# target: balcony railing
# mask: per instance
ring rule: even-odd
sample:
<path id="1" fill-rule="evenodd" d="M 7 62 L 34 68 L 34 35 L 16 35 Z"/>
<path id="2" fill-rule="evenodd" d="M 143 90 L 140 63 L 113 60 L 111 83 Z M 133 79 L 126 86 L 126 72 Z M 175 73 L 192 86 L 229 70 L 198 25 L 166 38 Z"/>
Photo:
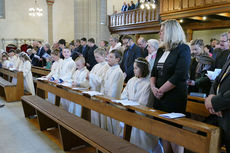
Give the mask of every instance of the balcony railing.
<path id="1" fill-rule="evenodd" d="M 109 27 L 123 26 L 128 25 L 138 24 L 143 23 L 157 21 L 159 20 L 159 10 L 157 9 L 149 9 L 151 10 L 143 9 L 145 10 L 140 9 L 136 9 L 134 10 L 128 11 L 115 14 L 111 15 L 109 15 Z"/>

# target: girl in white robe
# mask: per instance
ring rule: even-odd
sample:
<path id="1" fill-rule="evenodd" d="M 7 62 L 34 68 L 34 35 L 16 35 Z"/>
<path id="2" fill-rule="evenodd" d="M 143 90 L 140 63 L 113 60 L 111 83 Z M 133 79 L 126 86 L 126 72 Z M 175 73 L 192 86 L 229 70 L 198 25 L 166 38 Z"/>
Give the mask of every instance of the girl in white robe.
<path id="1" fill-rule="evenodd" d="M 49 81 L 53 81 L 59 78 L 61 66 L 63 61 L 60 57 L 60 55 L 59 50 L 55 50 L 51 52 L 51 55 L 52 59 L 54 62 L 51 67 L 51 69 L 50 73 L 46 76 L 43 77 L 47 78 Z M 55 104 L 55 95 L 49 92 L 48 93 L 48 101 L 54 104 Z"/>
<path id="2" fill-rule="evenodd" d="M 16 57 L 14 63 L 13 61 L 14 65 L 13 63 L 13 69 L 18 70 L 19 70 L 19 68 L 22 63 L 22 61 L 19 56 L 21 52 L 20 50 L 16 50 L 16 54 L 14 56 Z M 12 82 L 13 84 L 17 84 L 17 78 L 13 77 Z"/>
<path id="3" fill-rule="evenodd" d="M 150 85 L 150 81 L 148 76 L 149 72 L 148 62 L 143 58 L 139 58 L 135 60 L 134 65 L 134 72 L 135 76 L 129 80 L 125 88 L 122 93 L 121 98 L 121 99 L 125 99 L 137 102 L 141 105 L 147 106 L 149 95 L 151 91 Z M 158 137 L 154 136 L 151 135 L 141 130 L 134 127 L 132 129 L 130 142 L 142 148 L 151 153 L 155 152 L 154 151 L 154 148 L 157 147 L 158 143 Z M 145 115 L 139 112 L 135 112 L 141 115 Z"/>
<path id="4" fill-rule="evenodd" d="M 8 52 L 9 58 L 10 63 L 12 63 L 12 68 L 14 68 L 17 60 L 17 56 L 15 54 L 15 50 L 14 49 L 10 49 L 9 54 Z"/>
<path id="5" fill-rule="evenodd" d="M 75 61 L 76 67 L 77 69 L 74 73 L 72 77 L 72 87 L 89 88 L 89 81 L 86 79 L 89 72 L 85 65 L 85 61 L 84 57 L 80 57 L 82 56 L 78 57 Z M 77 104 L 73 102 L 70 102 L 69 106 L 69 110 L 68 110 L 69 112 L 74 114 L 80 117 L 81 117 L 81 107 L 82 109 L 81 105 Z"/>
<path id="6" fill-rule="evenodd" d="M 2 67 L 5 68 L 9 69 L 11 67 L 12 63 L 9 61 L 7 53 L 4 53 L 2 56 Z"/>
<path id="7" fill-rule="evenodd" d="M 24 52 L 20 53 L 20 56 L 19 56 L 22 62 L 22 63 L 19 68 L 19 71 L 23 72 L 24 82 L 24 89 L 33 95 L 35 95 L 35 92 L 33 80 L 31 69 L 31 62 L 29 56 L 25 53 Z"/>
<path id="8" fill-rule="evenodd" d="M 95 58 L 98 63 L 99 64 L 96 64 L 90 72 L 88 77 L 90 86 L 92 91 L 96 91 L 100 92 L 101 90 L 101 86 L 102 82 L 104 79 L 106 72 L 109 68 L 110 67 L 105 60 L 106 52 L 105 50 L 101 48 L 97 48 L 94 52 L 94 54 Z M 99 113 L 92 110 L 91 111 L 91 123 L 92 123 L 100 127 L 101 127 L 100 115 Z"/>
<path id="9" fill-rule="evenodd" d="M 102 84 L 102 88 L 101 93 L 102 93 L 107 96 L 117 98 L 115 99 L 120 99 L 121 94 L 123 87 L 124 81 L 124 77 L 123 72 L 120 67 L 119 63 L 122 58 L 122 53 L 118 50 L 114 50 L 110 52 L 108 56 L 108 63 L 110 66 L 106 73 L 105 78 Z M 115 135 L 119 136 L 120 132 L 119 127 L 120 122 L 116 120 L 109 117 L 105 116 L 101 114 L 101 128 L 103 128 L 107 130 Z"/>
<path id="10" fill-rule="evenodd" d="M 68 49 L 63 49 L 62 53 L 64 57 L 64 59 L 61 65 L 60 72 L 60 74 L 56 80 L 55 78 L 55 82 L 58 83 L 64 84 L 63 83 L 67 84 L 68 83 L 71 87 L 72 80 L 72 76 L 75 70 L 76 70 L 76 66 L 75 63 L 70 56 L 71 55 L 71 51 Z M 65 100 L 66 99 L 61 98 L 61 104 L 64 109 L 68 111 L 69 110 L 69 106 L 70 102 Z"/>

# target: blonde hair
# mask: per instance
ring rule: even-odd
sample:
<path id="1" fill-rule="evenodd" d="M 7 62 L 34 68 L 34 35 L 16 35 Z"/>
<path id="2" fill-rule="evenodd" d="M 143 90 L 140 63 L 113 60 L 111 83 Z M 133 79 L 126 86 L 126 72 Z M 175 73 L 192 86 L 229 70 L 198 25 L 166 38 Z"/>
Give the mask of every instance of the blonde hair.
<path id="1" fill-rule="evenodd" d="M 75 62 L 80 61 L 84 64 L 85 64 L 85 58 L 81 56 L 77 57 L 75 60 Z"/>
<path id="2" fill-rule="evenodd" d="M 183 30 L 180 24 L 174 19 L 170 20 L 167 20 L 161 23 L 161 27 L 162 26 L 164 27 L 164 31 L 163 44 L 166 49 L 166 50 L 170 50 L 174 49 L 180 44 L 182 44 L 186 42 L 185 35 Z"/>
<path id="3" fill-rule="evenodd" d="M 96 48 L 98 49 L 94 50 L 94 53 L 101 54 L 99 55 L 106 56 L 106 50 L 102 48 Z"/>

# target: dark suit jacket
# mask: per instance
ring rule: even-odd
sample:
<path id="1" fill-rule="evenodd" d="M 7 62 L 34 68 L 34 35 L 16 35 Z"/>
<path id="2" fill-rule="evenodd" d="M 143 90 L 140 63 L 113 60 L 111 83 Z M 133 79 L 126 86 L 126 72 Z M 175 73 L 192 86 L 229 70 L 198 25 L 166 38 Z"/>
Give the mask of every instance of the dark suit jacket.
<path id="1" fill-rule="evenodd" d="M 170 51 L 170 53 L 167 58 L 162 68 L 157 67 L 159 61 L 164 52 L 164 49 L 160 48 L 158 49 L 157 54 L 151 76 L 156 78 L 156 87 L 159 88 L 166 82 L 168 81 L 175 85 L 176 87 L 169 91 L 165 93 L 161 99 L 154 98 L 154 108 L 167 112 L 180 112 L 184 113 L 185 111 L 187 100 L 187 86 L 186 82 L 188 78 L 188 73 L 191 59 L 190 52 L 190 48 L 185 44 L 181 44 L 176 48 Z"/>
<path id="2" fill-rule="evenodd" d="M 225 50 L 220 53 L 218 54 L 217 55 L 215 63 L 215 68 L 223 69 L 222 68 L 225 63 L 226 63 L 228 56 L 230 52 L 230 50 Z"/>
<path id="3" fill-rule="evenodd" d="M 43 61 L 41 60 L 42 61 L 38 60 L 40 59 L 34 58 L 32 60 L 32 65 L 42 67 L 43 65 L 42 66 Z M 43 54 L 44 56 L 45 50 L 42 46 L 41 48 L 39 48 L 36 54 L 38 56 L 42 59 Z"/>
<path id="4" fill-rule="evenodd" d="M 222 111 L 223 115 L 223 118 L 218 117 L 218 122 L 219 126 L 223 129 L 224 133 L 223 135 L 224 137 L 224 141 L 230 143 L 230 103 L 230 72 L 228 72 L 226 76 L 221 80 L 222 77 L 226 71 L 230 64 L 230 60 L 229 59 L 223 67 L 221 72 L 214 82 L 212 87 L 210 91 L 210 94 L 215 94 L 216 96 L 213 97 L 211 101 L 214 109 L 216 112 L 221 111 Z M 217 95 L 217 91 L 217 90 L 219 84 L 219 91 Z"/>
<path id="5" fill-rule="evenodd" d="M 149 46 L 147 46 L 143 49 L 142 50 L 142 57 L 144 57 L 144 58 L 148 56 L 148 51 L 147 47 Z"/>
<path id="6" fill-rule="evenodd" d="M 79 57 L 81 53 L 82 55 L 82 46 L 81 45 L 79 46 L 78 47 L 73 50 L 75 51 L 73 51 L 71 56 L 74 61 L 77 57 Z"/>
<path id="7" fill-rule="evenodd" d="M 87 53 L 89 49 L 89 46 L 87 44 L 86 46 L 82 46 L 82 48 L 81 52 L 86 61 L 87 61 Z"/>
<path id="8" fill-rule="evenodd" d="M 91 64 L 89 65 L 91 66 L 87 67 L 89 71 L 90 70 L 94 67 L 93 66 L 97 64 L 96 59 L 95 61 L 94 51 L 97 47 L 98 48 L 95 44 L 93 47 L 89 47 L 89 49 L 86 54 L 86 58 L 87 56 L 86 60 L 88 64 Z"/>
<path id="9" fill-rule="evenodd" d="M 121 64 L 121 68 L 123 71 L 124 72 L 128 75 L 127 76 L 125 79 L 125 82 L 129 82 L 127 81 L 134 76 L 133 67 L 133 66 L 135 59 L 138 59 L 136 58 L 141 57 L 141 49 L 142 48 L 138 47 L 135 43 L 132 48 L 131 46 L 130 48 L 125 50 L 124 53 L 123 59 Z"/>

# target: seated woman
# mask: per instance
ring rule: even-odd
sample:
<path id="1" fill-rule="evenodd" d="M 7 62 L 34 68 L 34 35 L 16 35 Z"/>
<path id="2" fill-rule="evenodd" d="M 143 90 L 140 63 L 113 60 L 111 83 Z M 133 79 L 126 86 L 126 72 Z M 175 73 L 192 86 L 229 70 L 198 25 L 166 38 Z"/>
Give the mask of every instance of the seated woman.
<path id="1" fill-rule="evenodd" d="M 206 74 L 208 70 L 210 71 L 214 70 L 213 63 L 214 65 L 214 59 L 209 56 L 204 50 L 204 45 L 203 40 L 199 39 L 195 39 L 191 44 L 191 49 L 194 53 L 195 57 L 191 60 L 190 73 L 190 80 L 186 81 L 189 86 L 189 92 L 197 92 L 209 94 L 210 89 L 211 87 L 211 83 L 210 79 L 206 76 Z"/>

